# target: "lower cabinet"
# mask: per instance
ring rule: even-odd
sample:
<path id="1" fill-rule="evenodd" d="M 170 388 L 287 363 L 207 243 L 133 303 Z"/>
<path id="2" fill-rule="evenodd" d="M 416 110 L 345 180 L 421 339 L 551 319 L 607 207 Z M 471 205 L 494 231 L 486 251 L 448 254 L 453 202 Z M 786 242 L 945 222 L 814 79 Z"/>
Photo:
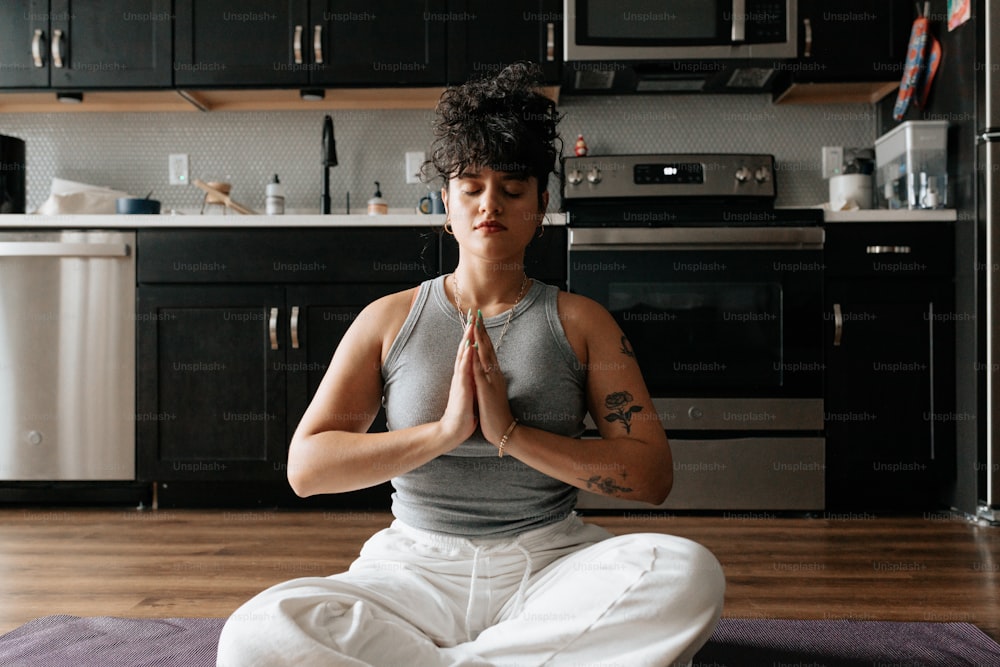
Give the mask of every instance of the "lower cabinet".
<path id="1" fill-rule="evenodd" d="M 826 403 L 828 510 L 936 510 L 954 476 L 955 444 L 955 351 L 953 265 L 953 229 L 950 223 L 939 222 L 922 225 L 905 223 L 883 224 L 848 223 L 827 227 L 826 352 Z"/>
<path id="2" fill-rule="evenodd" d="M 289 231 L 282 231 L 284 246 L 275 245 L 268 233 L 256 235 L 246 231 L 226 234 L 173 231 L 174 237 L 139 233 L 139 259 L 151 252 L 157 259 L 139 270 L 137 314 L 137 465 L 139 480 L 159 483 L 160 493 L 221 502 L 220 494 L 232 494 L 231 503 L 295 501 L 286 481 L 288 442 L 323 377 L 339 341 L 362 309 L 378 297 L 411 287 L 436 273 L 438 266 L 437 238 L 428 238 L 426 230 L 385 230 L 378 245 L 348 230 L 314 231 L 301 236 L 302 247 L 287 243 Z M 316 252 L 317 246 L 336 249 L 324 263 L 295 259 Z M 385 488 L 362 495 L 379 498 L 374 504 L 388 506 L 388 492 Z M 311 273 L 274 277 L 273 271 L 288 272 L 297 268 Z M 381 413 L 370 428 L 384 431 L 385 419 Z M 184 254 L 201 247 L 199 259 Z M 337 254 L 350 254 L 350 261 L 338 261 Z"/>

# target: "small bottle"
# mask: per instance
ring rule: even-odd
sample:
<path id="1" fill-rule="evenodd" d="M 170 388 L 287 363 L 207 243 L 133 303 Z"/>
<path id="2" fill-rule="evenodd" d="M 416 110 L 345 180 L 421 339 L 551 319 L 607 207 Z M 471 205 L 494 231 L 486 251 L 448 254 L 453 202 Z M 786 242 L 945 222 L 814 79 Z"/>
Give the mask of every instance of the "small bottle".
<path id="1" fill-rule="evenodd" d="M 266 187 L 266 192 L 265 207 L 267 215 L 280 215 L 284 214 L 285 199 L 284 194 L 284 189 L 280 182 L 277 174 L 275 174 L 272 180 Z"/>
<path id="2" fill-rule="evenodd" d="M 367 209 L 368 215 L 384 215 L 388 213 L 388 203 L 382 196 L 380 189 L 380 184 L 376 180 L 375 184 L 376 188 L 374 195 L 367 203 Z"/>

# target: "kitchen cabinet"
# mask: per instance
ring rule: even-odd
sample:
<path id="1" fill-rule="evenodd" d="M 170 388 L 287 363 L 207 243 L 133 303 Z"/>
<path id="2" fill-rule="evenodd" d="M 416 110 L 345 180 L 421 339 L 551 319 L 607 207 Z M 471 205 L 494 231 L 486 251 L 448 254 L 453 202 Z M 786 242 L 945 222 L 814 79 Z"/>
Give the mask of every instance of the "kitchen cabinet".
<path id="1" fill-rule="evenodd" d="M 100 3 L 81 3 L 68 0 L 9 0 L 0 6 L 0 87 L 7 88 L 107 89 L 140 87 L 145 88 L 170 87 L 172 83 L 172 58 L 173 20 L 170 0 L 105 0 Z"/>
<path id="2" fill-rule="evenodd" d="M 827 508 L 831 510 L 936 510 L 944 489 L 953 477 L 955 449 L 954 321 L 960 317 L 954 311 L 954 229 L 950 222 L 923 223 L 841 223 L 827 226 L 826 254 L 825 373 L 826 380 L 825 423 L 827 438 Z"/>
<path id="3" fill-rule="evenodd" d="M 522 60 L 536 62 L 542 67 L 545 82 L 554 85 L 559 84 L 562 55 L 562 0 L 531 0 L 513 3 L 474 3 L 470 0 L 450 0 L 448 13 L 455 18 L 448 25 L 448 80 L 450 84 L 460 83 L 474 77 L 494 74 L 510 63 Z"/>
<path id="4" fill-rule="evenodd" d="M 423 228 L 200 231 L 139 230 L 137 349 L 139 376 L 137 391 L 138 478 L 150 482 L 274 482 L 286 490 L 287 445 L 344 332 L 364 306 L 380 296 L 407 288 L 435 274 L 438 267 L 438 238 Z M 371 428 L 385 430 L 383 417 Z"/>
<path id="5" fill-rule="evenodd" d="M 796 94 L 809 94 L 809 90 L 830 96 L 830 101 L 867 101 L 873 103 L 896 88 L 902 76 L 910 32 L 914 18 L 914 3 L 906 0 L 886 0 L 876 3 L 865 0 L 839 0 L 833 3 L 822 0 L 799 0 L 798 11 L 799 58 L 782 66 L 775 87 L 775 98 L 785 102 Z M 862 98 L 848 97 L 862 94 Z"/>
<path id="6" fill-rule="evenodd" d="M 380 0 L 286 0 L 280 4 L 266 0 L 176 0 L 176 25 L 175 80 L 178 87 L 243 86 L 410 85 L 445 83 L 445 33 L 447 22 L 444 0 L 413 1 L 403 4 Z"/>

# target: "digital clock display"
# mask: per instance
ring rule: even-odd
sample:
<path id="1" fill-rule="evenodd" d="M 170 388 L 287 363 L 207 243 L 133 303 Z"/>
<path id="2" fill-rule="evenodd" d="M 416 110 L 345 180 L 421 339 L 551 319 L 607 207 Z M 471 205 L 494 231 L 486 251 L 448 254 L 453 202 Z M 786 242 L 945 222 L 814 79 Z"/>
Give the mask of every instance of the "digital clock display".
<path id="1" fill-rule="evenodd" d="M 700 184 L 704 182 L 704 169 L 702 163 L 645 163 L 635 165 L 633 176 L 635 184 L 643 185 L 648 184 Z"/>

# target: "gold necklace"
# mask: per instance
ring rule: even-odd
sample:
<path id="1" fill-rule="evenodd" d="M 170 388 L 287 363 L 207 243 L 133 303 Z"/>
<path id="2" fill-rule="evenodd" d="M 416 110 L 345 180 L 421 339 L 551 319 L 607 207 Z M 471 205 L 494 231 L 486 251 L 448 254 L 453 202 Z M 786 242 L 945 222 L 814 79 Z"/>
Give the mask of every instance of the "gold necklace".
<path id="1" fill-rule="evenodd" d="M 496 343 L 493 348 L 498 351 L 505 335 L 511 322 L 514 310 L 524 295 L 528 280 L 524 272 L 519 292 L 510 310 L 504 326 Z M 464 326 L 468 326 L 468 321 L 462 322 L 464 314 L 463 308 L 461 304 L 461 292 L 456 273 L 452 274 L 455 292 L 455 303 L 460 316 L 459 322 Z"/>

